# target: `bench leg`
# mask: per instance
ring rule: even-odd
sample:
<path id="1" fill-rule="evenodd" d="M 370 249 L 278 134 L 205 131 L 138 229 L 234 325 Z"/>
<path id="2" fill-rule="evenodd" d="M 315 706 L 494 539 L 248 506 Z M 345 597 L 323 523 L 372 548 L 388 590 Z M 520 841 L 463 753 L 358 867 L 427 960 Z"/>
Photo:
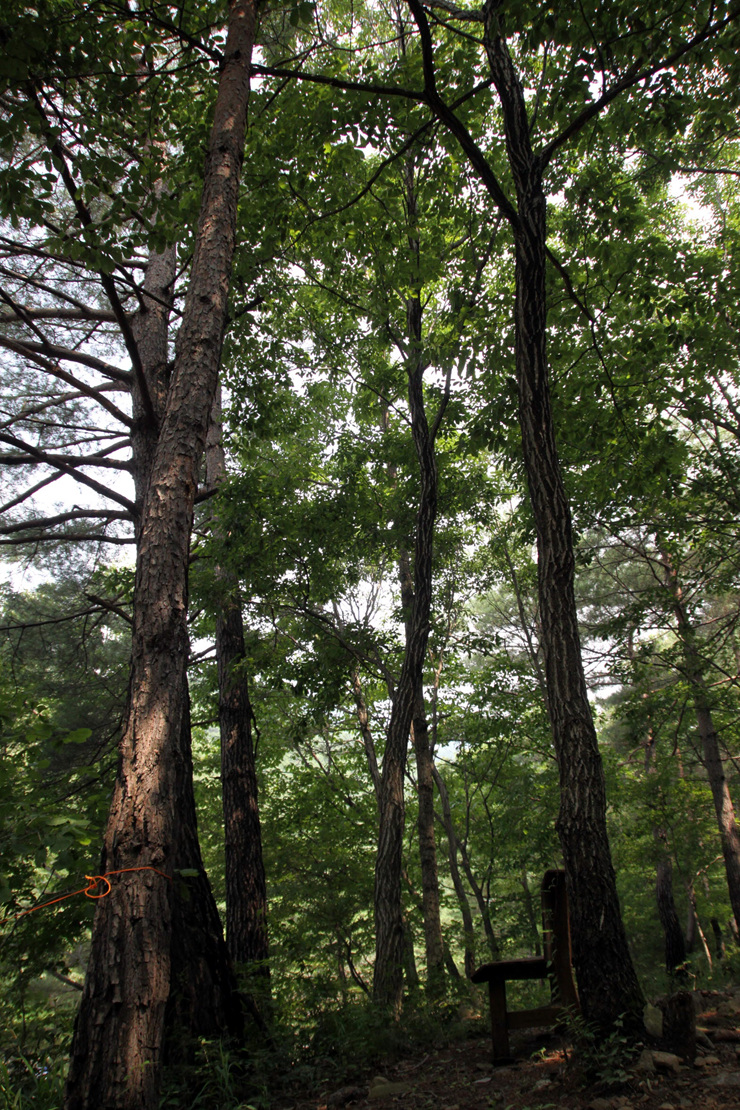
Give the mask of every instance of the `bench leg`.
<path id="1" fill-rule="evenodd" d="M 489 995 L 493 1050 L 493 1066 L 499 1066 L 511 1062 L 508 1031 L 506 990 L 506 983 L 503 975 L 493 975 L 489 981 Z"/>

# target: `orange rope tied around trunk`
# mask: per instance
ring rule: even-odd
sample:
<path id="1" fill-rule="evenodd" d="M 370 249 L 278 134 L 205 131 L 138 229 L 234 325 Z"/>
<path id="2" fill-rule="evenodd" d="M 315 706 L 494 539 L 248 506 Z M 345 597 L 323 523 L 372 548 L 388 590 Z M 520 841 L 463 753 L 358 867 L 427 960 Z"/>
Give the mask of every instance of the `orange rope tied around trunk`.
<path id="1" fill-rule="evenodd" d="M 80 894 L 84 894 L 88 898 L 96 900 L 106 897 L 112 888 L 108 877 L 130 872 L 152 871 L 171 881 L 171 876 L 153 866 L 141 866 L 120 869 L 107 872 L 101 875 L 85 875 L 88 885 L 75 891 L 62 895 L 31 908 L 0 920 L 0 927 L 9 921 L 17 920 L 41 909 L 51 906 Z M 100 893 L 94 893 L 102 882 L 106 888 Z"/>

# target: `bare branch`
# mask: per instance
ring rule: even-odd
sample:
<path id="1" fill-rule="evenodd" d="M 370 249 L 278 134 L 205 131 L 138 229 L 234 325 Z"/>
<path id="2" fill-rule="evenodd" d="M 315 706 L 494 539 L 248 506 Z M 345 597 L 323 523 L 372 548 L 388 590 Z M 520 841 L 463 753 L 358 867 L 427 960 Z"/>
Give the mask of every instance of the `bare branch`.
<path id="1" fill-rule="evenodd" d="M 130 387 L 132 379 L 131 373 L 101 359 L 83 352 L 52 344 L 47 341 L 36 343 L 25 340 L 16 340 L 0 337 L 0 342 L 21 354 L 29 353 L 40 354 L 65 361 L 71 361 L 98 371 L 114 381 L 118 381 Z"/>
<path id="2" fill-rule="evenodd" d="M 131 514 L 124 511 L 106 510 L 91 510 L 74 509 L 67 512 L 61 513 L 54 516 L 34 518 L 9 525 L 0 526 L 0 535 L 9 535 L 32 529 L 47 528 L 81 519 L 99 519 L 109 522 L 116 520 L 132 521 Z"/>
<path id="3" fill-rule="evenodd" d="M 89 487 L 106 499 L 111 499 L 121 505 L 133 515 L 135 511 L 134 503 L 89 476 L 79 472 L 75 467 L 64 462 L 54 460 L 43 451 L 7 433 L 0 433 L 0 440 L 32 456 L 34 462 L 42 463 L 70 476 L 80 483 Z"/>
<path id="4" fill-rule="evenodd" d="M 4 347 L 24 357 L 55 377 L 78 390 L 84 395 L 95 401 L 111 415 L 129 428 L 133 425 L 132 419 L 115 405 L 100 395 L 96 387 L 88 385 L 62 369 L 58 364 L 54 364 L 29 349 L 28 345 L 12 341 L 0 336 L 0 347 Z"/>
<path id="5" fill-rule="evenodd" d="M 33 320 L 43 319 L 54 320 L 60 320 L 70 322 L 99 322 L 116 323 L 116 317 L 111 311 L 92 309 L 72 309 L 30 308 L 26 306 L 21 306 L 24 317 Z M 14 312 L 2 313 L 0 315 L 0 324 L 10 324 L 18 322 L 18 314 Z"/>

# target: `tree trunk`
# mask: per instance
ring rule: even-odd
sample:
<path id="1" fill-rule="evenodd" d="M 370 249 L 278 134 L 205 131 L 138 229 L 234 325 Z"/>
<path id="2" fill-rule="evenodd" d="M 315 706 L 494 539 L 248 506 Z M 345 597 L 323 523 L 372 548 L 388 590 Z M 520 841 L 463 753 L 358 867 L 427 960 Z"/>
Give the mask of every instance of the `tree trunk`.
<path id="1" fill-rule="evenodd" d="M 672 864 L 669 856 L 665 852 L 658 862 L 656 872 L 656 897 L 659 916 L 665 939 L 665 958 L 666 970 L 669 975 L 676 975 L 677 971 L 686 961 L 686 946 L 677 913 L 673 894 L 672 877 Z"/>
<path id="2" fill-rule="evenodd" d="M 526 868 L 522 868 L 521 875 L 521 880 L 524 896 L 525 908 L 527 919 L 529 924 L 532 944 L 532 949 L 535 955 L 539 957 L 541 954 L 541 946 L 540 933 L 538 925 L 538 916 L 536 912 L 534 902 L 528 880 Z"/>
<path id="3" fill-rule="evenodd" d="M 255 754 L 251 727 L 253 716 L 246 673 L 240 668 L 245 654 L 243 623 L 237 576 L 218 565 L 215 572 L 219 596 L 219 609 L 216 622 L 216 649 L 219 697 L 219 721 L 221 744 L 221 775 L 225 837 L 226 941 L 230 959 L 250 972 L 250 992 L 259 995 L 269 988 L 266 879 L 263 860 Z M 218 386 L 214 400 L 206 447 L 206 482 L 209 489 L 216 488 L 226 475 L 225 455 L 223 451 L 220 391 Z"/>
<path id="4" fill-rule="evenodd" d="M 418 818 L 417 822 L 422 882 L 423 913 L 427 970 L 427 992 L 433 999 L 444 994 L 444 972 L 445 964 L 440 909 L 440 898 L 434 820 L 434 781 L 432 767 L 433 760 L 429 740 L 423 695 L 420 688 L 417 697 L 412 730 L 417 772 Z"/>
<path id="5" fill-rule="evenodd" d="M 187 676 L 188 644 L 187 616 L 189 547 L 198 471 L 217 379 L 225 323 L 246 120 L 250 62 L 256 24 L 254 0 L 233 0 L 206 167 L 194 259 L 173 371 L 138 525 L 129 714 L 120 749 L 118 774 L 104 842 L 101 872 L 112 872 L 110 893 L 98 901 L 88 971 L 75 1030 L 65 1101 L 66 1110 L 153 1110 L 157 1105 L 167 1019 L 181 1025 L 184 1036 L 213 1036 L 239 1027 L 240 1018 L 220 924 L 200 856 L 193 797 Z"/>
<path id="6" fill-rule="evenodd" d="M 359 667 L 355 664 L 352 669 L 351 676 L 352 687 L 357 716 L 368 766 L 377 802 L 380 807 L 381 801 L 381 777 L 378 765 L 374 741 L 370 727 L 368 710 L 360 678 Z"/>
<path id="7" fill-rule="evenodd" d="M 406 914 L 402 912 L 401 922 L 402 932 L 402 945 L 403 973 L 405 977 L 408 991 L 413 992 L 417 990 L 420 984 L 415 955 L 413 930 Z"/>
<path id="8" fill-rule="evenodd" d="M 695 942 L 695 934 L 699 936 L 710 973 L 713 968 L 713 961 L 707 941 L 696 911 L 696 897 L 692 880 L 685 883 L 688 900 L 688 907 L 686 937 L 686 946 L 688 954 L 692 952 Z"/>
<path id="9" fill-rule="evenodd" d="M 677 573 L 668 553 L 661 553 L 684 659 L 684 673 L 694 705 L 698 730 L 702 745 L 703 760 L 713 799 L 725 867 L 730 902 L 736 924 L 740 927 L 740 837 L 719 746 L 719 738 L 714 724 L 710 701 L 703 675 L 703 665 L 696 641 L 696 634 L 687 614 Z"/>
<path id="10" fill-rule="evenodd" d="M 537 536 L 539 597 L 548 707 L 560 776 L 561 807 L 557 824 L 567 876 L 574 958 L 584 1017 L 606 1033 L 623 1013 L 634 1032 L 641 1031 L 643 999 L 624 934 L 606 828 L 606 806 L 604 778 L 586 687 L 578 633 L 574 586 L 574 557 L 571 519 L 555 444 L 546 355 L 546 205 L 542 179 L 550 152 L 533 152 L 525 97 L 504 38 L 500 0 L 487 0 L 484 9 L 485 45 L 493 81 L 502 110 L 508 164 L 517 196 L 513 205 L 481 149 L 437 91 L 432 39 L 428 20 L 420 0 L 406 0 L 419 28 L 424 74 L 424 99 L 432 111 L 452 132 L 503 216 L 508 220 L 514 236 L 516 259 L 515 286 L 516 367 L 522 450 Z"/>
<path id="11" fill-rule="evenodd" d="M 532 151 L 524 95 L 498 24 L 498 4 L 489 0 L 486 7 L 487 53 L 503 113 L 508 159 L 516 188 L 517 208 L 512 222 L 516 254 L 515 283 L 516 364 L 522 449 L 537 535 L 539 597 L 548 708 L 559 769 L 561 802 L 557 825 L 567 876 L 574 960 L 584 1018 L 608 1032 L 621 1014 L 636 1031 L 641 1027 L 643 999 L 624 934 L 607 834 L 605 784 L 583 669 L 574 588 L 574 551 L 570 511 L 558 458 L 551 407 L 546 346 L 546 210 L 541 161 Z"/>
<path id="12" fill-rule="evenodd" d="M 475 970 L 475 936 L 472 915 L 468 898 L 461 877 L 457 859 L 459 841 L 454 829 L 448 791 L 438 769 L 433 765 L 432 770 L 442 805 L 442 822 L 447 836 L 450 873 L 460 909 L 463 924 L 464 942 L 464 963 L 465 975 L 469 980 Z"/>
<path id="13" fill-rule="evenodd" d="M 399 1014 L 402 996 L 403 937 L 401 895 L 402 843 L 404 824 L 404 776 L 410 731 L 422 675 L 428 637 L 431 606 L 433 538 L 437 507 L 437 472 L 433 440 L 443 411 L 439 412 L 434 429 L 429 431 L 423 395 L 423 376 L 427 365 L 423 351 L 421 299 L 416 295 L 407 299 L 407 328 L 409 355 L 406 366 L 408 381 L 408 401 L 413 441 L 419 466 L 420 484 L 414 551 L 413 594 L 406 611 L 406 642 L 401 674 L 393 697 L 381 778 L 378 848 L 376 859 L 374 904 L 376 939 L 376 955 L 373 986 L 374 999 Z M 415 206 L 412 188 L 407 193 L 411 252 L 418 254 L 418 241 L 414 240 Z M 404 592 L 404 572 L 400 586 Z"/>

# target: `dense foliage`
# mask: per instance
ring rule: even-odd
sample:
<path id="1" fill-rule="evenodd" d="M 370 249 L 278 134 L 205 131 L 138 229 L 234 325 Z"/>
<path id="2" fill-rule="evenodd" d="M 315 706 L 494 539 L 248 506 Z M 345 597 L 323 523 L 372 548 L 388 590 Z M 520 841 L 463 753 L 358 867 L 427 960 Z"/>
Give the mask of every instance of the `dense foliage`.
<path id="1" fill-rule="evenodd" d="M 422 5 L 271 4 L 263 13 L 253 75 L 228 328 L 221 364 L 228 477 L 197 497 L 190 575 L 190 679 L 200 846 L 221 910 L 225 894 L 218 744 L 219 690 L 213 647 L 226 573 L 238 594 L 246 638 L 237 670 L 249 683 L 268 894 L 272 1048 L 295 1060 L 337 1049 L 341 1011 L 370 1024 L 374 958 L 373 872 L 383 812 L 383 760 L 409 649 L 425 464 L 419 446 L 419 402 L 431 434 L 436 499 L 420 712 L 429 730 L 445 987 L 429 995 L 441 1020 L 447 998 L 469 997 L 475 963 L 538 950 L 540 876 L 561 861 L 557 748 L 550 730 L 537 565 L 537 536 L 517 416 L 514 256 L 522 266 L 513 198 L 521 199 L 511 127 L 491 73 L 491 18 L 517 72 L 547 200 L 547 334 L 554 428 L 574 527 L 576 594 L 583 658 L 607 781 L 609 835 L 631 955 L 650 991 L 674 984 L 655 877 L 672 873 L 672 897 L 684 928 L 685 974 L 697 982 L 735 973 L 737 924 L 721 810 L 738 791 L 740 419 L 737 15 L 731 5 L 584 5 L 567 15 L 551 4 L 456 6 L 437 1 Z M 138 538 L 140 497 L 130 460 L 140 415 L 131 408 L 145 280 L 153 259 L 174 251 L 173 321 L 187 293 L 225 12 L 219 4 L 11 3 L 0 19 L 0 348 L 3 359 L 0 434 L 5 479 L 0 537 L 8 557 L 1 603 L 0 770 L 1 1045 L 9 1064 L 1 1084 L 37 1085 L 68 1031 L 84 970 L 93 907 L 83 893 L 29 915 L 25 911 L 84 886 L 96 863 L 129 694 L 127 660 L 134 584 L 126 547 Z M 406 1006 L 419 1005 L 427 978 L 427 874 L 420 861 L 423 762 L 406 763 L 402 901 Z"/>

